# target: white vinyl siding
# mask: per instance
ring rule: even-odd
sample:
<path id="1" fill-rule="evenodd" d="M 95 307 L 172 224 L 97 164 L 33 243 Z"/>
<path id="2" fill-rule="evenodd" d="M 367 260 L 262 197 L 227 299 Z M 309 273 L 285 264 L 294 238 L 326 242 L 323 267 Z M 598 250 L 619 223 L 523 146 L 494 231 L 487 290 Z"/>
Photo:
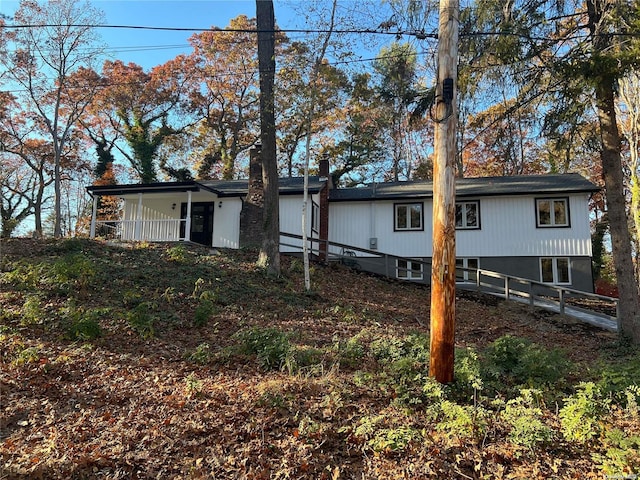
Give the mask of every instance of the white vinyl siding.
<path id="1" fill-rule="evenodd" d="M 532 196 L 513 197 L 509 196 L 490 198 L 482 198 L 482 228 L 478 230 L 456 230 L 456 255 L 461 257 L 560 256 L 591 256 L 591 247 L 588 205 L 586 194 L 576 194 L 567 198 L 571 215 L 571 228 L 538 228 L 536 224 L 536 212 Z"/>
<path id="2" fill-rule="evenodd" d="M 432 229 L 431 214 L 431 202 L 425 200 L 423 210 L 424 214 L 423 225 L 424 229 L 420 231 L 397 231 L 393 229 L 394 224 L 395 210 L 393 201 L 384 201 L 368 202 L 330 202 L 329 227 L 329 240 L 369 250 L 371 237 L 377 239 L 377 250 L 384 253 L 390 253 L 404 257 L 426 257 L 431 256 Z M 335 253 L 340 253 L 337 249 Z"/>
<path id="3" fill-rule="evenodd" d="M 280 201 L 279 215 L 280 231 L 285 233 L 289 233 L 295 235 L 302 235 L 302 209 L 303 201 L 302 196 L 294 195 L 280 195 L 279 201 Z M 313 203 L 319 204 L 319 195 L 315 194 L 309 196 L 306 212 L 307 216 L 307 234 L 308 238 L 317 238 L 317 234 L 312 234 L 312 215 Z M 280 252 L 293 252 L 300 253 L 302 244 L 301 240 L 288 237 L 281 237 L 280 242 L 296 246 L 298 247 L 292 247 L 281 245 Z M 314 243 L 313 248 L 317 249 L 318 245 Z"/>
<path id="4" fill-rule="evenodd" d="M 456 230 L 456 256 L 461 257 L 508 257 L 591 256 L 588 203 L 586 194 L 576 194 L 568 197 L 571 214 L 571 228 L 536 228 L 534 196 L 517 196 L 485 197 L 481 198 L 481 229 Z M 378 251 L 409 258 L 432 257 L 432 200 L 424 200 L 424 231 L 416 231 L 409 234 L 404 231 L 390 231 L 394 221 L 394 201 L 358 202 L 330 202 L 329 238 L 333 241 L 368 249 L 370 238 L 377 238 Z"/>

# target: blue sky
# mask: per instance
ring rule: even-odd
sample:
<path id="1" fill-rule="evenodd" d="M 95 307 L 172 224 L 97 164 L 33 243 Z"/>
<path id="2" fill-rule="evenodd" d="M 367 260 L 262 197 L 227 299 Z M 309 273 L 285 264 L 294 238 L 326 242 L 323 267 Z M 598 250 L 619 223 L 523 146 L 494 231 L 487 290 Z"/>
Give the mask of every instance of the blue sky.
<path id="1" fill-rule="evenodd" d="M 125 25 L 205 29 L 213 26 L 225 28 L 231 19 L 241 14 L 251 17 L 255 16 L 255 0 L 188 0 L 184 1 L 168 0 L 92 0 L 92 4 L 105 13 L 106 23 L 110 25 Z M 181 53 L 191 51 L 187 39 L 195 32 L 180 31 L 178 32 L 166 31 L 116 29 L 105 29 L 98 30 L 114 59 L 136 63 L 147 69 L 165 62 Z M 291 26 L 292 10 L 290 2 L 280 2 L 274 1 L 274 5 L 277 23 L 283 28 Z M 0 12 L 11 16 L 19 6 L 19 0 L 0 0 Z"/>

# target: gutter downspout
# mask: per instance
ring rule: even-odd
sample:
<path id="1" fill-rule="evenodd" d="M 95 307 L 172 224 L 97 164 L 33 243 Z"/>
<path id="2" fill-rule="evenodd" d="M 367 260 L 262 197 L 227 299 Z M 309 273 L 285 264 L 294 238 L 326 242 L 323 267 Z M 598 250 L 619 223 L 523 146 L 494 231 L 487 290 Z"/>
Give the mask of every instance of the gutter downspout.
<path id="1" fill-rule="evenodd" d="M 98 197 L 91 194 L 93 200 L 92 205 L 92 213 L 90 227 L 90 238 L 93 239 L 95 238 L 96 229 L 97 213 L 97 209 Z"/>
<path id="2" fill-rule="evenodd" d="M 186 213 L 185 232 L 185 241 L 190 242 L 191 224 L 191 217 L 192 197 L 192 193 L 189 189 L 187 192 L 187 209 Z"/>
<path id="3" fill-rule="evenodd" d="M 138 201 L 136 218 L 134 236 L 134 240 L 140 241 L 141 237 L 141 229 L 142 215 L 143 201 L 142 203 L 143 194 L 138 192 Z"/>

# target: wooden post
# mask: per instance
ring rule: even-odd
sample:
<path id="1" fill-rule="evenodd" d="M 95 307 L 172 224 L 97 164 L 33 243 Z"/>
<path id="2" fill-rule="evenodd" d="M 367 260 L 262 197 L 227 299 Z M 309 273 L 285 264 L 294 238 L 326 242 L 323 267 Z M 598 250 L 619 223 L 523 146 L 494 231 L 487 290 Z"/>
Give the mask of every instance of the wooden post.
<path id="1" fill-rule="evenodd" d="M 98 196 L 94 194 L 92 205 L 92 212 L 90 228 L 90 238 L 93 239 L 95 238 L 96 230 L 97 212 Z"/>
<path id="2" fill-rule="evenodd" d="M 459 0 L 440 0 L 438 56 L 438 78 L 436 103 L 433 118 L 435 122 L 433 200 L 433 248 L 431 290 L 430 365 L 429 374 L 441 383 L 453 382 L 455 335 L 455 183 L 456 126 L 457 122 L 456 89 L 458 49 Z"/>

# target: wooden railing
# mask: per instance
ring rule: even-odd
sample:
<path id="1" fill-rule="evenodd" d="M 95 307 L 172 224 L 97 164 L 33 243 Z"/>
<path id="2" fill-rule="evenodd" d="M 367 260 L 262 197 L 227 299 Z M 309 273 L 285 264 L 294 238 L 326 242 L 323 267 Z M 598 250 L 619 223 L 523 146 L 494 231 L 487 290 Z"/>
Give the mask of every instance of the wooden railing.
<path id="1" fill-rule="evenodd" d="M 174 241 L 185 240 L 180 237 L 181 224 L 187 221 L 183 219 L 157 219 L 153 220 L 129 220 L 107 221 L 96 221 L 96 236 L 112 239 L 116 239 L 128 241 Z"/>
<path id="2" fill-rule="evenodd" d="M 457 274 L 468 272 L 469 282 L 460 281 L 459 287 L 498 295 L 508 300 L 518 300 L 546 308 L 556 308 L 564 315 L 569 307 L 576 310 L 599 315 L 606 320 L 617 322 L 618 314 L 618 299 L 557 285 L 553 285 L 524 278 L 483 269 L 456 267 Z M 399 269 L 393 266 L 399 260 L 423 265 L 423 272 L 430 271 L 431 262 L 417 259 L 403 257 L 335 242 L 309 238 L 311 254 L 321 258 L 323 254 L 326 262 L 336 261 L 360 270 L 364 270 L 391 278 L 397 278 L 397 270 L 410 271 L 407 269 Z M 300 240 L 299 244 L 281 242 L 281 245 L 301 249 L 301 236 L 281 232 L 281 237 Z M 594 301 L 609 307 L 610 312 L 606 313 L 589 307 L 588 301 Z M 428 277 L 421 280 L 428 283 Z"/>

